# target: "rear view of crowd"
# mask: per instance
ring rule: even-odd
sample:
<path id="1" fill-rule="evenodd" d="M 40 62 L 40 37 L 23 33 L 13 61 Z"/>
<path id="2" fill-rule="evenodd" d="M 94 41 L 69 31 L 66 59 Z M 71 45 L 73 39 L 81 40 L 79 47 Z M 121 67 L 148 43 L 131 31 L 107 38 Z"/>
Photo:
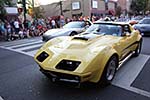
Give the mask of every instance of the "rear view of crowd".
<path id="1" fill-rule="evenodd" d="M 62 16 L 56 16 L 54 17 L 49 17 L 45 19 L 41 18 L 37 19 L 35 19 L 32 21 L 26 20 L 22 23 L 18 18 L 14 19 L 7 21 L 9 20 L 1 20 L 0 18 L 0 37 L 3 37 L 3 39 L 9 41 L 19 39 L 28 38 L 38 36 L 40 36 L 45 32 L 50 29 L 57 28 L 59 28 L 63 26 L 67 23 L 74 20 L 82 20 L 78 18 L 74 18 L 68 19 L 70 18 L 65 18 Z"/>
<path id="2" fill-rule="evenodd" d="M 10 21 L 5 20 L 1 20 L 0 18 L 0 36 L 4 38 L 3 39 L 8 41 L 18 39 L 28 38 L 38 36 L 42 34 L 47 30 L 47 26 L 45 25 L 45 21 L 41 21 L 37 20 L 31 21 L 26 20 L 24 23 L 20 23 L 22 22 L 18 20 L 20 19 L 14 19 Z"/>
<path id="3" fill-rule="evenodd" d="M 82 20 L 91 20 L 93 22 L 97 20 L 102 19 L 102 20 L 106 18 L 107 17 L 98 17 L 92 16 L 91 18 L 87 16 L 86 17 L 80 16 L 81 17 L 64 18 L 64 16 L 56 16 L 52 17 L 49 17 L 45 19 L 41 18 L 35 19 L 31 21 L 27 20 L 26 19 L 23 23 L 19 18 L 14 19 L 7 21 L 9 20 L 1 20 L 0 18 L 0 39 L 2 39 L 8 41 L 19 39 L 28 38 L 32 37 L 39 36 L 43 35 L 47 30 L 55 28 L 59 28 L 63 26 L 69 22 L 71 21 Z M 118 17 L 116 17 L 112 16 L 108 18 L 111 18 L 114 22 L 114 20 L 121 21 L 128 21 L 132 18 L 126 17 L 122 17 L 116 18 Z"/>
<path id="4" fill-rule="evenodd" d="M 35 19 L 32 21 L 26 20 L 22 23 L 18 18 L 14 19 L 7 21 L 9 20 L 1 20 L 0 18 L 0 37 L 3 37 L 3 39 L 8 41 L 13 40 L 27 38 L 38 36 L 40 36 L 49 29 L 58 28 L 62 27 L 62 26 L 71 21 L 69 18 L 64 19 L 64 17 L 56 16 L 58 17 L 52 17 L 54 18 L 49 17 L 45 19 L 41 18 Z"/>

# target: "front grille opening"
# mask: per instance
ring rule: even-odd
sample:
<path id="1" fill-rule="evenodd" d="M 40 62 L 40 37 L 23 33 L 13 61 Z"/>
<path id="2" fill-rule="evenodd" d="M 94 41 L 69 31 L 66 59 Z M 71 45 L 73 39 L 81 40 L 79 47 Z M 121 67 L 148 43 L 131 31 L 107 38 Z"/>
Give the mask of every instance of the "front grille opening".
<path id="1" fill-rule="evenodd" d="M 80 78 L 81 77 L 74 75 L 68 74 L 55 72 L 50 71 L 51 74 L 56 75 L 56 78 L 65 79 L 74 80 L 78 80 L 79 82 Z"/>
<path id="2" fill-rule="evenodd" d="M 40 62 L 42 62 L 49 56 L 44 50 L 38 57 L 37 55 L 37 60 Z"/>
<path id="3" fill-rule="evenodd" d="M 70 71 L 74 71 L 80 64 L 82 62 L 78 61 L 67 60 L 63 60 L 57 64 L 56 69 L 61 69 Z"/>

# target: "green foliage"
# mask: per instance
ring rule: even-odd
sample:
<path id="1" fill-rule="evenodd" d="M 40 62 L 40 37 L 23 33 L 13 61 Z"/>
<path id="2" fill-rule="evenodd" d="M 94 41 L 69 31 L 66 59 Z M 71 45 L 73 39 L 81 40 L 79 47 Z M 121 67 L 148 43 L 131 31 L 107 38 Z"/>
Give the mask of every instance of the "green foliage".
<path id="1" fill-rule="evenodd" d="M 4 7 L 5 5 L 9 6 L 13 6 L 14 5 L 12 1 L 13 0 L 0 0 L 0 7 Z"/>
<path id="2" fill-rule="evenodd" d="M 116 16 L 120 16 L 122 12 L 121 13 L 122 10 L 120 6 L 117 6 L 115 10 L 116 12 Z"/>
<path id="3" fill-rule="evenodd" d="M 40 7 L 35 7 L 34 10 L 34 17 L 37 18 L 44 18 L 44 16 L 43 16 L 45 12 L 43 8 L 39 6 Z"/>
<path id="4" fill-rule="evenodd" d="M 0 17 L 1 17 L 5 16 L 6 12 L 4 8 L 4 6 L 10 6 L 10 7 L 14 5 L 12 2 L 12 0 L 0 0 L 0 10 L 1 8 L 0 13 Z"/>
<path id="5" fill-rule="evenodd" d="M 132 0 L 130 7 L 133 12 L 131 13 L 136 14 L 140 14 L 143 13 L 141 14 L 145 13 L 147 5 L 148 0 Z"/>

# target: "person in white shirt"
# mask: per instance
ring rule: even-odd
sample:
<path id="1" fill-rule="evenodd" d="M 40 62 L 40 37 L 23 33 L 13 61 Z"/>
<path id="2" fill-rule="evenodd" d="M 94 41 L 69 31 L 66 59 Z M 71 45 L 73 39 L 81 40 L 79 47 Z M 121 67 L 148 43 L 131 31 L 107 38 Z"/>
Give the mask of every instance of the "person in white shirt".
<path id="1" fill-rule="evenodd" d="M 51 21 L 52 27 L 52 28 L 56 28 L 56 23 L 54 19 Z"/>
<path id="2" fill-rule="evenodd" d="M 14 22 L 15 32 L 17 35 L 19 31 L 19 22 L 17 18 Z"/>

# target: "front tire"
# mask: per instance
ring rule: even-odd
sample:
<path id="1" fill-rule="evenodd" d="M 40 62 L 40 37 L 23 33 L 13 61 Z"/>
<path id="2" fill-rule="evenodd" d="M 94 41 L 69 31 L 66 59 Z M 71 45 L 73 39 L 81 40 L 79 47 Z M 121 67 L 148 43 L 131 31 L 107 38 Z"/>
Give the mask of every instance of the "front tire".
<path id="1" fill-rule="evenodd" d="M 106 65 L 101 78 L 99 84 L 100 82 L 100 85 L 105 87 L 106 86 L 110 84 L 111 84 L 111 82 L 114 78 L 116 71 L 116 70 L 118 66 L 118 60 L 117 56 L 113 55 L 108 61 Z"/>
<path id="2" fill-rule="evenodd" d="M 139 55 L 141 52 L 142 44 L 142 40 L 140 40 L 138 45 L 136 49 L 134 55 L 133 53 L 133 57 L 135 57 L 139 56 Z"/>

